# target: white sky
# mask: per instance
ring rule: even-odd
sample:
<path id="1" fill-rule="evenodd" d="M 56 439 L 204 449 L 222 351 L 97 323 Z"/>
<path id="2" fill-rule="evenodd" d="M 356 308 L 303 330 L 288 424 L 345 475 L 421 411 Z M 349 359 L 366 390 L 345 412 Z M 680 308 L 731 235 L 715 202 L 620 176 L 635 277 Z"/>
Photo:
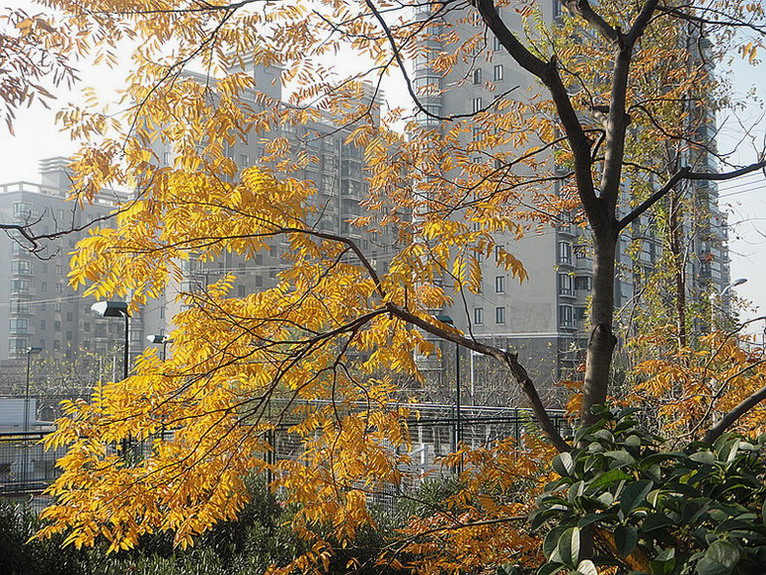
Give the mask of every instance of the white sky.
<path id="1" fill-rule="evenodd" d="M 761 173 L 736 181 L 720 183 L 721 205 L 729 214 L 731 269 L 732 278 L 746 277 L 749 281 L 735 290 L 736 295 L 753 302 L 754 306 L 741 314 L 742 320 L 766 314 L 766 180 Z M 55 110 L 69 102 L 79 100 L 78 94 L 58 90 L 58 100 L 52 103 L 52 111 L 38 105 L 18 111 L 15 123 L 15 136 L 11 136 L 4 127 L 0 125 L 0 183 L 23 180 L 39 183 L 38 162 L 43 158 L 68 155 L 75 151 L 79 146 L 58 130 L 54 121 Z M 746 98 L 750 104 L 747 110 L 737 114 L 739 122 L 730 119 L 724 124 L 719 137 L 719 150 L 725 151 L 733 149 L 746 131 L 746 126 L 754 124 L 764 111 L 761 103 L 766 97 L 766 63 L 753 67 L 737 61 L 731 71 L 736 96 L 743 96 L 753 90 L 757 97 L 750 95 Z M 120 73 L 101 69 L 83 71 L 83 85 L 101 85 L 100 88 L 117 86 Z M 752 146 L 742 146 L 734 160 L 740 162 L 755 161 L 755 153 Z M 35 11 L 27 0 L 16 0 L 4 4 L 24 7 L 31 12 Z M 403 85 L 385 87 L 388 94 L 404 95 Z M 762 131 L 756 134 L 762 145 L 766 134 Z M 396 105 L 406 105 L 402 100 Z"/>

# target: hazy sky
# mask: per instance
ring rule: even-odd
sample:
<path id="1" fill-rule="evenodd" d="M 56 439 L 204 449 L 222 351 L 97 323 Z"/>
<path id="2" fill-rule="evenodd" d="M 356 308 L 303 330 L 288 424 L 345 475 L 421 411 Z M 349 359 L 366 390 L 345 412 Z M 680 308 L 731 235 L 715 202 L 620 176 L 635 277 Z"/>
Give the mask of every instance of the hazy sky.
<path id="1" fill-rule="evenodd" d="M 757 309 L 744 311 L 742 319 L 766 314 L 766 179 L 760 174 L 735 181 L 723 183 L 719 186 L 721 194 L 721 206 L 729 213 L 731 266 L 732 278 L 745 277 L 749 281 L 736 289 L 736 294 L 753 302 Z M 43 158 L 70 154 L 79 147 L 56 128 L 54 120 L 55 109 L 72 100 L 77 100 L 79 96 L 58 90 L 59 99 L 53 102 L 50 111 L 38 105 L 18 111 L 15 127 L 16 136 L 12 136 L 0 125 L 0 183 L 24 180 L 38 183 L 38 161 Z M 753 91 L 746 99 L 750 104 L 747 110 L 737 113 L 737 120 L 729 112 L 719 119 L 723 124 L 719 138 L 719 150 L 726 151 L 733 149 L 751 124 L 755 124 L 763 112 L 759 99 L 766 99 L 766 64 L 752 67 L 739 61 L 727 73 L 732 75 L 736 95 L 743 96 Z M 101 88 L 118 85 L 119 73 L 101 70 L 97 73 L 87 70 L 83 72 L 84 85 L 101 84 Z M 755 161 L 755 155 L 752 145 L 743 146 L 735 161 Z M 392 89 L 390 85 L 387 89 L 388 94 L 404 94 L 403 86 Z M 761 131 L 755 134 L 762 146 L 765 133 Z M 24 0 L 10 3 L 16 5 L 29 5 Z"/>

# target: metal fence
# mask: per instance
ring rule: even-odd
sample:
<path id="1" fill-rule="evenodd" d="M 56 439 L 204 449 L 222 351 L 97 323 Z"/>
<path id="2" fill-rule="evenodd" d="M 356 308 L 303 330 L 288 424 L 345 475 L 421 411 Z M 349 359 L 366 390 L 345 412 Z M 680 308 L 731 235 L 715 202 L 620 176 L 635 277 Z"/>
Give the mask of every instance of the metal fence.
<path id="1" fill-rule="evenodd" d="M 466 406 L 457 411 L 455 406 L 431 404 L 401 404 L 409 410 L 408 424 L 412 441 L 412 449 L 409 454 L 411 462 L 405 470 L 410 477 L 418 477 L 442 468 L 438 459 L 455 451 L 458 444 L 462 442 L 473 448 L 488 446 L 502 439 L 513 438 L 522 446 L 525 434 L 539 434 L 539 429 L 530 410 L 517 408 Z M 54 462 L 66 452 L 64 448 L 46 451 L 41 442 L 50 431 L 0 433 L 0 497 L 30 500 L 34 508 L 42 508 L 47 502 L 41 493 L 59 474 Z M 300 440 L 288 431 L 290 423 L 282 422 L 270 437 L 274 447 L 272 458 L 283 459 L 295 458 L 301 451 Z M 551 412 L 552 420 L 563 436 L 568 434 L 567 423 L 563 412 Z"/>

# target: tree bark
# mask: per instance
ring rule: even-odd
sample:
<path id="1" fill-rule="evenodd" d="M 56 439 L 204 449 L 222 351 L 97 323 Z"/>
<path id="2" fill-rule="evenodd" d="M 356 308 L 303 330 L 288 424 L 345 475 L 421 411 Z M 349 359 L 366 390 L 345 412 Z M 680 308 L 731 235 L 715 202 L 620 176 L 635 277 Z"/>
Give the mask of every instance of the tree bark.
<path id="1" fill-rule="evenodd" d="M 586 353 L 586 367 L 583 390 L 583 397 L 580 418 L 581 425 L 590 425 L 595 419 L 590 409 L 595 405 L 605 403 L 609 384 L 611 362 L 616 342 L 613 330 L 616 241 L 617 234 L 613 232 L 613 226 L 609 225 L 593 233 L 593 286 L 591 308 L 591 323 L 592 327 Z"/>

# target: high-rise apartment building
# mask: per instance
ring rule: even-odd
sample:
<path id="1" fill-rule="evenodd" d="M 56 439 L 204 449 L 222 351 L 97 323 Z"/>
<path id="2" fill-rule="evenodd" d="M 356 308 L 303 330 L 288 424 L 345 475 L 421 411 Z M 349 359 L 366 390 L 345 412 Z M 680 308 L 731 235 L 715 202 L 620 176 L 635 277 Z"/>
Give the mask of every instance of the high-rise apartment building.
<path id="1" fill-rule="evenodd" d="M 41 160 L 41 183 L 24 181 L 0 184 L 0 218 L 3 223 L 25 226 L 32 235 L 43 236 L 34 251 L 31 244 L 16 232 L 10 231 L 0 244 L 0 267 L 8 273 L 0 283 L 0 360 L 17 360 L 24 357 L 30 347 L 41 347 L 48 356 L 72 360 L 79 351 L 105 353 L 122 344 L 123 329 L 121 324 L 95 315 L 90 309 L 93 299 L 85 299 L 68 286 L 69 257 L 77 241 L 87 233 L 88 224 L 109 215 L 124 198 L 115 192 L 105 191 L 95 202 L 80 209 L 76 202 L 68 199 L 71 186 L 66 159 L 58 157 Z M 108 219 L 100 225 L 109 225 Z M 141 323 L 137 318 L 136 327 Z"/>
<path id="2" fill-rule="evenodd" d="M 456 326 L 496 345 L 518 351 L 522 362 L 537 381 L 544 383 L 561 380 L 579 365 L 587 336 L 587 309 L 592 279 L 592 264 L 587 230 L 565 222 L 528 232 L 520 241 L 511 234 L 496 236 L 499 244 L 503 244 L 522 261 L 529 275 L 528 281 L 520 284 L 490 256 L 482 261 L 483 285 L 478 295 L 466 291 L 446 313 L 453 319 Z M 462 118 L 487 109 L 499 98 L 532 100 L 543 89 L 530 74 L 520 68 L 490 32 L 477 42 L 471 58 L 454 58 L 448 73 L 437 59 L 468 39 L 475 39 L 478 30 L 466 10 L 432 10 L 432 4 L 425 3 L 415 11 L 427 32 L 413 70 L 413 83 L 426 110 L 442 118 Z M 684 197 L 693 199 L 693 207 L 683 227 L 686 254 L 686 291 L 689 298 L 706 298 L 721 291 L 730 281 L 728 263 L 726 215 L 719 209 L 717 189 L 712 181 L 689 184 Z M 640 217 L 623 234 L 618 246 L 618 275 L 615 281 L 615 304 L 617 308 L 631 305 L 647 272 L 651 273 L 662 252 L 664 243 L 652 221 L 652 213 Z M 478 121 L 474 130 L 464 129 L 464 150 L 474 150 L 476 163 L 491 162 L 490 154 L 468 145 L 479 137 Z M 519 13 L 510 7 L 501 7 L 500 14 L 509 29 L 522 36 L 524 27 Z M 687 165 L 714 170 L 715 164 L 712 154 L 699 151 L 685 160 Z M 538 3 L 545 20 L 552 23 L 561 4 L 556 0 Z M 441 130 L 449 129 L 444 121 L 419 112 L 418 121 L 421 126 Z M 701 109 L 703 130 L 713 130 L 714 118 L 710 110 Z M 514 150 L 509 147 L 490 150 L 496 157 Z M 477 403 L 482 401 L 481 389 L 477 389 Z M 471 380 L 475 368 L 471 357 Z M 464 380 L 468 367 L 463 367 Z"/>
<path id="3" fill-rule="evenodd" d="M 38 347 L 63 358 L 73 357 L 80 351 L 103 353 L 110 349 L 118 360 L 123 338 L 123 323 L 112 318 L 101 318 L 90 310 L 93 298 L 84 299 L 68 287 L 69 254 L 86 231 L 75 231 L 43 243 L 43 249 L 34 255 L 21 243 L 8 240 L 0 245 L 0 261 L 11 273 L 4 287 L 0 285 L 0 325 L 0 339 L 8 341 L 0 353 L 0 359 L 22 359 L 30 347 Z M 347 140 L 355 125 L 345 125 L 325 112 L 316 112 L 313 121 L 305 123 L 286 123 L 265 132 L 248 134 L 246 141 L 230 146 L 226 153 L 240 169 L 261 164 L 280 175 L 275 158 L 269 158 L 268 144 L 278 138 L 289 142 L 292 154 L 304 156 L 308 160 L 288 176 L 312 182 L 317 192 L 308 200 L 307 223 L 319 231 L 338 234 L 356 241 L 380 272 L 385 268 L 395 237 L 385 228 L 374 234 L 353 226 L 350 220 L 368 213 L 361 203 L 367 194 L 362 150 Z M 248 259 L 227 252 L 214 261 L 187 261 L 182 281 L 168 289 L 164 297 L 147 303 L 130 320 L 130 357 L 145 350 L 147 336 L 167 334 L 172 328 L 172 316 L 181 309 L 178 293 L 193 293 L 229 274 L 237 276 L 231 296 L 240 297 L 275 286 L 280 271 L 289 267 L 287 238 L 276 236 L 269 244 L 269 248 Z M 0 186 L 0 213 L 5 223 L 30 223 L 33 233 L 47 233 L 83 227 L 86 223 L 109 213 L 120 199 L 114 192 L 105 192 L 83 211 L 67 199 L 71 185 L 64 157 L 42 161 L 43 183 L 16 182 Z M 254 76 L 256 87 L 251 95 L 253 108 L 266 100 L 282 106 L 281 70 L 275 67 L 252 66 L 246 70 Z M 365 86 L 362 98 L 370 102 L 368 120 L 379 122 L 380 96 L 374 95 L 371 87 Z M 161 167 L 173 167 L 172 146 L 153 150 Z M 106 370 L 105 377 L 111 377 L 113 370 Z"/>
<path id="4" fill-rule="evenodd" d="M 242 170 L 254 165 L 266 167 L 279 176 L 287 176 L 309 182 L 317 191 L 307 201 L 306 223 L 318 231 L 340 235 L 355 241 L 380 271 L 384 270 L 396 238 L 389 229 L 381 226 L 375 235 L 353 225 L 350 220 L 371 213 L 361 204 L 367 196 L 367 186 L 362 149 L 347 140 L 356 125 L 342 122 L 327 112 L 316 110 L 311 121 L 303 122 L 285 122 L 266 131 L 248 133 L 245 139 L 227 148 L 226 155 Z M 289 251 L 288 237 L 276 236 L 268 242 L 269 248 L 249 258 L 226 252 L 213 261 L 191 260 L 183 263 L 185 274 L 182 282 L 168 289 L 164 301 L 146 307 L 155 309 L 155 313 L 145 313 L 144 321 L 148 331 L 167 333 L 172 315 L 183 309 L 177 298 L 178 293 L 194 293 L 229 274 L 236 276 L 231 295 L 241 297 L 272 287 L 278 282 L 278 274 L 290 265 L 286 257 Z M 248 95 L 248 105 L 257 110 L 266 102 L 285 107 L 280 68 L 250 63 L 242 70 L 254 77 L 255 87 Z M 287 174 L 280 174 L 278 163 L 284 157 L 269 151 L 270 144 L 278 139 L 288 143 L 290 157 L 306 159 L 301 165 Z M 367 121 L 379 123 L 382 96 L 365 83 L 361 99 L 369 103 Z M 173 146 L 154 150 L 165 166 L 173 166 Z"/>

